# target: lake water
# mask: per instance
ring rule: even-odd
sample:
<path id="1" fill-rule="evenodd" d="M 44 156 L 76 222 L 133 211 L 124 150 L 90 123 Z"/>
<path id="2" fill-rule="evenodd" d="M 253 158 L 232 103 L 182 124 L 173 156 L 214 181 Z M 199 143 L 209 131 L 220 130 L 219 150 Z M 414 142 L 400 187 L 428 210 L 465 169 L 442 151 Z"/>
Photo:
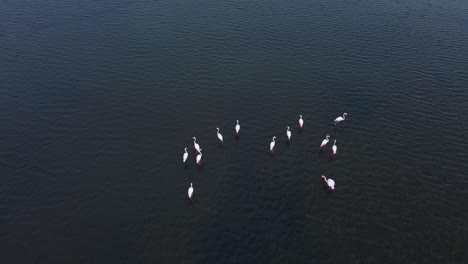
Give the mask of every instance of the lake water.
<path id="1" fill-rule="evenodd" d="M 5 0 L 0 3 L 0 263 L 468 263 L 468 1 L 462 0 L 261 0 L 172 0 L 75 1 L 65 0 Z M 326 134 L 337 140 L 338 154 L 330 160 L 331 144 L 321 153 L 318 148 Z M 203 148 L 202 167 L 196 167 L 192 136 Z M 320 175 L 334 178 L 337 188 L 330 193 Z M 347 111 L 346 121 L 334 128 L 333 119 Z M 190 182 L 196 190 L 192 203 L 186 198 Z M 277 136 L 275 155 L 268 153 L 272 136 Z M 184 147 L 189 149 L 188 166 L 181 164 Z M 286 125 L 292 128 L 292 143 L 286 144 Z M 238 139 L 233 135 L 237 118 L 242 131 Z M 216 126 L 224 136 L 224 145 L 217 143 Z M 304 130 L 298 130 L 299 113 L 305 118 Z"/>

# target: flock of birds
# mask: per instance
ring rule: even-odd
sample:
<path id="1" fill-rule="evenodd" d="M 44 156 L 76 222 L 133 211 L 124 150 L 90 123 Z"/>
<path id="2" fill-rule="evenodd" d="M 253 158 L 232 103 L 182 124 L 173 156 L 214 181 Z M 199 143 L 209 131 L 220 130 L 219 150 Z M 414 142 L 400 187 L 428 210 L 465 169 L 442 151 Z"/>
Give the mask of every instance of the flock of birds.
<path id="1" fill-rule="evenodd" d="M 196 137 L 193 137 L 194 143 L 194 148 L 197 153 L 196 160 L 196 164 L 201 167 L 202 151 L 199 144 L 196 141 Z M 335 190 L 335 181 L 323 175 L 321 177 L 323 178 L 327 185 L 330 190 Z M 330 136 L 326 135 L 325 139 L 321 142 L 320 149 L 322 150 L 328 144 L 330 140 Z M 345 120 L 347 113 L 345 113 L 341 116 L 337 117 L 334 121 L 334 126 L 341 122 Z M 190 183 L 190 187 L 188 189 L 188 197 L 190 200 L 193 198 L 194 192 L 193 183 Z M 276 142 L 275 141 L 276 137 L 274 136 L 270 145 L 270 152 L 274 153 L 275 146 Z M 240 129 L 239 120 L 236 120 L 237 122 L 235 126 L 235 130 L 236 136 L 239 136 Z M 217 136 L 219 141 L 223 144 L 223 137 L 218 127 L 217 130 Z M 336 155 L 337 151 L 336 141 L 335 139 L 332 148 L 332 156 Z M 185 147 L 183 157 L 183 163 L 185 164 L 188 158 L 187 148 Z M 289 143 L 291 140 L 291 133 L 290 128 L 288 125 L 286 133 Z M 299 125 L 302 130 L 304 125 L 304 121 L 301 114 L 299 117 Z"/>

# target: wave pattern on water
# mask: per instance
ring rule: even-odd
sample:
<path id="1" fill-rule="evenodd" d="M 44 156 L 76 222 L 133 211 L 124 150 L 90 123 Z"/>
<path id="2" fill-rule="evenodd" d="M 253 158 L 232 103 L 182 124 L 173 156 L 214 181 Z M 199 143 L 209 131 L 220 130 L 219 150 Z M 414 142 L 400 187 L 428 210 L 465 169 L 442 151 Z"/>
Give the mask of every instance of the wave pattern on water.
<path id="1" fill-rule="evenodd" d="M 73 262 L 242 263 L 435 263 L 467 263 L 468 177 L 467 153 L 468 45 L 466 1 L 327 1 L 245 1 L 106 1 L 17 1 L 0 4 L 1 91 L 0 104 L 0 165 L 4 170 L 0 193 L 0 241 L 9 242 L 0 256 L 2 262 Z M 338 140 L 338 157 L 330 160 L 331 144 L 320 154 L 318 146 L 327 133 Z M 196 136 L 203 150 L 203 167 L 197 168 L 191 137 Z M 321 174 L 335 179 L 337 186 L 333 193 L 326 190 Z M 185 196 L 191 181 L 195 184 L 195 201 L 189 204 Z M 335 128 L 331 122 L 345 111 L 349 114 L 347 120 Z M 220 127 L 226 141 L 223 147 L 217 143 L 215 127 Z M 270 156 L 268 149 L 272 136 L 277 136 L 276 153 Z M 189 161 L 185 168 L 181 162 L 184 147 L 188 147 Z M 241 132 L 238 141 L 234 135 L 235 119 L 240 120 Z M 292 144 L 286 144 L 286 126 L 292 127 Z M 298 130 L 299 113 L 304 116 L 305 130 Z"/>

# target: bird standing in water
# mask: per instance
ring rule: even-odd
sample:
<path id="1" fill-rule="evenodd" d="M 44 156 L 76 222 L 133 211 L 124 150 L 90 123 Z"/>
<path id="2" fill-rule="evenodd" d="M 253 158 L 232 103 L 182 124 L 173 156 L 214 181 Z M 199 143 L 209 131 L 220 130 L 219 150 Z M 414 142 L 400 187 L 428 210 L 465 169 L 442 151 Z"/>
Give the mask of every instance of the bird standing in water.
<path id="1" fill-rule="evenodd" d="M 347 113 L 344 113 L 343 116 L 341 116 L 337 117 L 334 121 L 335 126 L 336 125 L 340 122 L 344 121 L 346 116 L 347 116 Z"/>
<path id="2" fill-rule="evenodd" d="M 194 141 L 194 147 L 197 152 L 200 153 L 200 147 L 198 143 L 196 143 L 196 137 L 193 137 Z"/>
<path id="3" fill-rule="evenodd" d="M 334 145 L 332 147 L 333 155 L 336 155 L 337 151 L 336 140 L 334 140 Z"/>
<path id="4" fill-rule="evenodd" d="M 200 148 L 199 153 L 196 158 L 196 162 L 199 166 L 201 164 L 202 152 L 201 154 L 202 148 L 201 150 Z"/>
<path id="5" fill-rule="evenodd" d="M 188 189 L 188 198 L 191 199 L 192 199 L 194 190 L 192 182 L 191 185 Z"/>
<path id="6" fill-rule="evenodd" d="M 275 137 L 276 139 L 275 135 L 272 139 L 272 142 L 270 144 L 270 152 L 272 152 L 272 154 L 275 146 Z"/>
<path id="7" fill-rule="evenodd" d="M 330 178 L 329 179 L 325 178 L 327 177 L 323 175 L 320 177 L 324 178 L 324 179 L 328 186 L 331 190 L 334 190 L 335 186 L 335 184 L 334 180 Z"/>
<path id="8" fill-rule="evenodd" d="M 219 128 L 215 128 L 217 129 L 217 136 L 221 143 L 223 143 L 223 137 L 221 133 L 219 132 Z"/>
<path id="9" fill-rule="evenodd" d="M 187 148 L 184 148 L 185 153 L 183 155 L 183 162 L 185 163 L 188 157 L 188 155 Z"/>
<path id="10" fill-rule="evenodd" d="M 326 137 L 322 142 L 320 148 L 322 148 L 326 146 L 328 144 L 330 136 L 328 134 Z"/>
<path id="11" fill-rule="evenodd" d="M 235 120 L 237 121 L 237 123 L 235 127 L 236 135 L 240 135 L 239 134 L 240 129 L 239 120 Z"/>

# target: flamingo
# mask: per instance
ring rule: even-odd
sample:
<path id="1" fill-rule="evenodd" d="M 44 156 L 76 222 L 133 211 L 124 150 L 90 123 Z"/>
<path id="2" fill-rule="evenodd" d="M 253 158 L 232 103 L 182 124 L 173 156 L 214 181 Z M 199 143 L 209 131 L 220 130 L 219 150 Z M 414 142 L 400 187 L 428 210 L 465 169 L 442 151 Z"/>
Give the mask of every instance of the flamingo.
<path id="1" fill-rule="evenodd" d="M 200 148 L 199 153 L 196 158 L 196 162 L 199 166 L 201 161 L 202 156 L 202 152 L 201 154 L 202 148 L 201 150 Z"/>
<path id="2" fill-rule="evenodd" d="M 194 141 L 194 147 L 197 152 L 200 153 L 200 147 L 198 143 L 196 143 L 196 137 L 193 137 Z"/>
<path id="3" fill-rule="evenodd" d="M 320 148 L 322 148 L 326 146 L 328 144 L 330 136 L 328 134 L 326 137 L 322 142 Z"/>
<path id="4" fill-rule="evenodd" d="M 188 189 L 188 198 L 191 199 L 192 199 L 193 194 L 194 190 L 192 182 L 191 185 Z"/>
<path id="5" fill-rule="evenodd" d="M 303 118 L 302 120 L 302 115 L 298 115 L 300 116 L 299 122 L 300 128 L 302 128 L 304 123 Z"/>
<path id="6" fill-rule="evenodd" d="M 342 121 L 344 121 L 346 116 L 347 116 L 347 113 L 344 113 L 343 116 L 341 116 L 337 117 L 334 121 L 335 125 Z"/>
<path id="7" fill-rule="evenodd" d="M 223 143 L 223 137 L 221 133 L 219 133 L 219 128 L 215 128 L 217 129 L 217 135 L 218 139 L 222 142 L 220 143 Z"/>
<path id="8" fill-rule="evenodd" d="M 332 179 L 331 178 L 327 179 L 326 176 L 323 175 L 320 177 L 324 178 L 324 179 L 328 186 L 331 190 L 334 190 L 335 186 L 335 181 Z"/>
<path id="9" fill-rule="evenodd" d="M 337 150 L 336 141 L 335 139 L 334 141 L 334 145 L 332 147 L 333 155 L 336 155 Z"/>
<path id="10" fill-rule="evenodd" d="M 239 135 L 240 128 L 239 121 L 240 120 L 236 120 L 237 122 L 236 126 L 235 127 L 236 134 Z"/>
<path id="11" fill-rule="evenodd" d="M 187 148 L 184 148 L 185 153 L 183 155 L 183 162 L 185 163 L 188 157 L 188 155 Z"/>
<path id="12" fill-rule="evenodd" d="M 270 144 L 270 150 L 272 153 L 275 146 L 275 137 L 276 139 L 275 135 L 272 139 L 272 142 Z"/>
<path id="13" fill-rule="evenodd" d="M 287 126 L 287 136 L 289 141 L 291 141 L 291 133 L 290 128 L 291 127 Z"/>

